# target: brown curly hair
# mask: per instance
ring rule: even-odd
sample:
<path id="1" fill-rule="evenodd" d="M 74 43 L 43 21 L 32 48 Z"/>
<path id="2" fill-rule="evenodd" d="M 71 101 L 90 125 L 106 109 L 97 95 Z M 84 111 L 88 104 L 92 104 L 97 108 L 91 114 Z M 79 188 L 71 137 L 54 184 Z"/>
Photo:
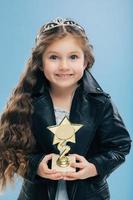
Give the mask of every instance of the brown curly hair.
<path id="1" fill-rule="evenodd" d="M 92 66 L 94 62 L 94 57 L 92 53 L 92 48 L 86 35 L 84 31 L 75 26 L 62 26 L 62 25 L 49 30 L 44 32 L 43 29 L 44 26 L 42 26 L 37 37 L 35 46 L 32 50 L 32 54 L 27 63 L 25 72 L 23 73 L 17 86 L 13 91 L 4 111 L 1 116 L 0 123 L 0 181 L 1 191 L 5 188 L 8 182 L 11 183 L 14 179 L 14 173 L 18 174 L 23 177 L 24 177 L 28 169 L 28 155 L 36 150 L 36 142 L 32 132 L 32 115 L 34 111 L 32 102 L 35 95 L 39 94 L 42 88 L 48 86 L 47 81 L 44 75 L 42 68 L 42 55 L 50 44 L 56 40 L 63 38 L 68 35 L 72 36 L 80 41 L 82 46 L 86 62 L 88 63 L 88 69 Z"/>

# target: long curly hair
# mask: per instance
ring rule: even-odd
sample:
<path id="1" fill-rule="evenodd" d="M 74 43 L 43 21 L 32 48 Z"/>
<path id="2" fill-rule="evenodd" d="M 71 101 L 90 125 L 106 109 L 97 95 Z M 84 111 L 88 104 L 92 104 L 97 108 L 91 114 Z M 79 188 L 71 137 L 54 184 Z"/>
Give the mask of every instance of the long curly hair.
<path id="1" fill-rule="evenodd" d="M 68 35 L 70 35 L 80 40 L 84 53 L 85 59 L 88 64 L 88 69 L 92 66 L 94 62 L 94 57 L 92 53 L 92 48 L 86 35 L 84 31 L 75 26 L 62 26 L 62 25 L 46 31 L 43 31 L 44 26 L 42 26 L 35 41 L 35 46 L 32 50 L 31 56 L 27 62 L 26 69 L 21 76 L 18 84 L 13 91 L 11 96 L 1 116 L 0 121 L 0 183 L 1 191 L 5 189 L 8 183 L 12 183 L 14 181 L 14 177 L 15 173 L 23 177 L 24 177 L 28 169 L 28 155 L 36 150 L 36 142 L 34 136 L 32 132 L 32 116 L 34 109 L 32 102 L 34 96 L 39 94 L 42 89 L 49 86 L 48 82 L 45 77 L 43 70 L 42 55 L 50 44 L 56 40 L 63 38 Z"/>

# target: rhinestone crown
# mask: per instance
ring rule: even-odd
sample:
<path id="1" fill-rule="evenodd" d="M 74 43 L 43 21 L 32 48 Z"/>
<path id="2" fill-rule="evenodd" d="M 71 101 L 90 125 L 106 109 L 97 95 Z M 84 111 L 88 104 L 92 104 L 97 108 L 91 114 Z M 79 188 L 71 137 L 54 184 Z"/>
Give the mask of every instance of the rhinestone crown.
<path id="1" fill-rule="evenodd" d="M 57 27 L 62 26 L 70 26 L 79 28 L 81 31 L 85 32 L 84 28 L 74 21 L 72 19 L 68 18 L 65 19 L 58 17 L 57 18 L 47 23 L 41 28 L 40 32 L 37 36 L 37 40 L 39 38 L 40 34 L 50 30 Z"/>

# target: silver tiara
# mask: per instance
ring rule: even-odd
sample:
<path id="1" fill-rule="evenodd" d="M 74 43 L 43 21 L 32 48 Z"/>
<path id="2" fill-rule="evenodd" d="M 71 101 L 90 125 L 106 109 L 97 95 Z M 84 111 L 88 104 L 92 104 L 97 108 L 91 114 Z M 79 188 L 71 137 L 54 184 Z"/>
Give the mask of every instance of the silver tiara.
<path id="1" fill-rule="evenodd" d="M 41 28 L 40 32 L 37 36 L 37 40 L 39 38 L 40 34 L 50 30 L 57 27 L 62 26 L 70 26 L 79 28 L 82 32 L 85 32 L 84 28 L 74 21 L 72 19 L 68 18 L 65 19 L 58 17 L 57 18 L 47 23 Z"/>

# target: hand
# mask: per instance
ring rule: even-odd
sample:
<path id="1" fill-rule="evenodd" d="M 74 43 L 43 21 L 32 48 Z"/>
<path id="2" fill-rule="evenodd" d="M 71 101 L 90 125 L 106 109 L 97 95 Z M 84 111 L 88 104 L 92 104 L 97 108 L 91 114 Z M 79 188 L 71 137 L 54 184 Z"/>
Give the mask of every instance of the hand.
<path id="1" fill-rule="evenodd" d="M 53 154 L 49 154 L 47 155 L 46 155 L 40 163 L 37 171 L 37 174 L 43 178 L 47 178 L 52 180 L 56 180 L 63 179 L 63 178 L 62 174 L 58 172 L 54 169 L 49 169 L 47 164 L 50 159 L 51 161 L 52 157 Z"/>
<path id="2" fill-rule="evenodd" d="M 67 180 L 71 180 L 84 179 L 95 176 L 97 175 L 97 171 L 95 165 L 87 161 L 84 157 L 77 154 L 73 154 L 76 158 L 77 162 L 78 161 L 80 162 L 71 163 L 71 167 L 77 168 L 81 169 L 77 172 L 66 172 L 63 176 L 64 178 L 62 179 Z"/>

